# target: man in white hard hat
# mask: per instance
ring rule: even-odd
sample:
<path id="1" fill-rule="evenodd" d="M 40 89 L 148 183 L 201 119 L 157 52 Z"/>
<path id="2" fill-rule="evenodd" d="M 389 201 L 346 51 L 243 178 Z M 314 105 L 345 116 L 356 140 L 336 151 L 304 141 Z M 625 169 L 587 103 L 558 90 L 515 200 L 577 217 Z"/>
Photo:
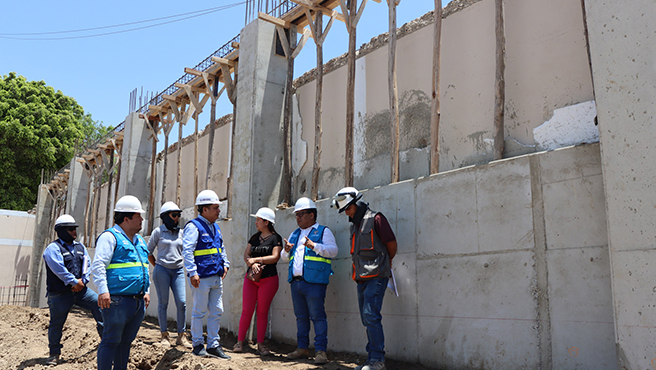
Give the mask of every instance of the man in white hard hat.
<path id="1" fill-rule="evenodd" d="M 226 359 L 231 359 L 221 348 L 219 333 L 221 315 L 223 311 L 222 295 L 223 281 L 229 269 L 230 262 L 228 261 L 219 226 L 215 223 L 219 216 L 219 198 L 213 190 L 203 190 L 198 195 L 195 202 L 199 216 L 186 224 L 183 235 L 183 252 L 184 264 L 192 286 L 193 304 L 191 326 L 193 353 L 198 356 L 211 356 Z M 203 320 L 207 315 L 207 349 L 205 349 L 205 341 L 203 335 Z"/>
<path id="2" fill-rule="evenodd" d="M 315 203 L 308 198 L 304 197 L 297 200 L 294 211 L 298 228 L 290 234 L 289 239 L 284 239 L 284 251 L 280 254 L 284 261 L 289 260 L 288 275 L 288 281 L 291 285 L 291 289 L 294 311 L 297 321 L 297 349 L 286 356 L 290 359 L 299 359 L 309 357 L 309 342 L 310 320 L 313 324 L 315 335 L 314 341 L 315 353 L 315 364 L 323 364 L 328 362 L 326 353 L 327 345 L 327 320 L 324 306 L 327 285 L 332 274 L 331 259 L 337 255 L 338 251 L 334 236 L 329 228 L 317 223 L 317 211 Z"/>
<path id="3" fill-rule="evenodd" d="M 103 312 L 104 326 L 102 339 L 97 351 L 97 360 L 98 370 L 123 370 L 127 369 L 131 344 L 136 337 L 150 300 L 149 289 L 148 250 L 144 239 L 137 233 L 141 230 L 144 212 L 140 200 L 133 196 L 127 194 L 117 201 L 114 211 L 114 226 L 106 230 L 98 237 L 95 256 L 92 265 L 94 281 L 99 291 L 98 304 Z"/>
<path id="4" fill-rule="evenodd" d="M 76 241 L 78 225 L 72 216 L 65 214 L 56 219 L 54 228 L 57 234 L 58 238 L 47 246 L 43 254 L 46 267 L 46 274 L 47 297 L 50 314 L 50 320 L 48 330 L 49 354 L 47 365 L 56 365 L 60 362 L 62 330 L 70 310 L 75 305 L 91 312 L 97 324 L 98 333 L 102 338 L 103 322 L 102 315 L 98 306 L 98 294 L 86 286 L 90 280 L 90 261 L 86 246 Z"/>
<path id="5" fill-rule="evenodd" d="M 358 300 L 362 324 L 366 327 L 368 342 L 366 349 L 369 357 L 364 365 L 356 367 L 356 370 L 380 370 L 385 368 L 384 336 L 381 311 L 386 288 L 391 274 L 391 265 L 397 251 L 397 244 L 395 236 L 386 218 L 382 213 L 370 210 L 367 203 L 359 201 L 362 196 L 357 189 L 349 186 L 340 190 L 334 197 L 332 207 L 338 209 L 339 213 L 345 213 L 352 224 L 350 228 L 352 262 L 352 277 L 357 283 Z"/>

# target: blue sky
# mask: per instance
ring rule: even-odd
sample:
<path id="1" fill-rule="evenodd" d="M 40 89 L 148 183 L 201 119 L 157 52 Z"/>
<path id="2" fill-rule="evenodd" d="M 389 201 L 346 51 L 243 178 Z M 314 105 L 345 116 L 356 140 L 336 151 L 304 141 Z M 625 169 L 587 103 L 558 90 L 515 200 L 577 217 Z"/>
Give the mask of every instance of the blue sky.
<path id="1" fill-rule="evenodd" d="M 245 5 L 243 0 L 197 0 L 191 3 L 176 1 L 133 1 L 119 0 L 103 2 L 95 1 L 5 1 L 2 7 L 3 21 L 0 25 L 0 76 L 13 71 L 29 80 L 44 80 L 46 84 L 76 99 L 94 119 L 102 121 L 105 126 L 115 126 L 123 121 L 128 113 L 130 92 L 136 88 L 151 92 L 161 91 L 183 75 L 185 67 L 193 67 L 239 33 L 245 24 Z M 358 27 L 357 47 L 388 30 L 388 8 L 385 0 L 380 3 L 368 1 Z M 239 3 L 239 5 L 209 14 L 153 27 L 101 36 L 54 40 L 33 40 L 48 38 L 75 37 L 120 31 L 171 21 L 175 18 L 114 28 L 105 28 L 83 32 L 51 33 L 102 27 L 177 15 Z M 348 36 L 343 22 L 335 22 L 324 44 L 324 62 L 347 52 Z M 397 27 L 418 17 L 435 8 L 433 0 L 402 0 L 398 8 Z M 316 66 L 315 46 L 311 38 L 296 59 L 295 68 L 296 78 Z M 217 104 L 217 117 L 232 113 L 232 107 L 224 93 Z M 201 129 L 209 122 L 209 102 L 198 123 Z M 193 132 L 193 120 L 182 130 L 185 137 Z M 171 143 L 177 140 L 177 128 L 170 135 Z M 51 34 L 29 35 L 25 33 L 47 33 Z"/>

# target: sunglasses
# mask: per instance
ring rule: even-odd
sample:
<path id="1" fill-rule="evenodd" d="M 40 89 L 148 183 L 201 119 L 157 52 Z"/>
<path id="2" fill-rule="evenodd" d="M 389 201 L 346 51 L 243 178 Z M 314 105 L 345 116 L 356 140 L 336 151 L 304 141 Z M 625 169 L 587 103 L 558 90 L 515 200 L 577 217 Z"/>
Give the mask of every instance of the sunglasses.
<path id="1" fill-rule="evenodd" d="M 76 227 L 67 227 L 66 230 L 69 231 L 74 231 L 78 228 Z"/>
<path id="2" fill-rule="evenodd" d="M 180 212 L 173 212 L 169 214 L 171 218 L 172 217 L 173 219 L 173 217 L 178 218 L 182 215 L 181 214 Z"/>

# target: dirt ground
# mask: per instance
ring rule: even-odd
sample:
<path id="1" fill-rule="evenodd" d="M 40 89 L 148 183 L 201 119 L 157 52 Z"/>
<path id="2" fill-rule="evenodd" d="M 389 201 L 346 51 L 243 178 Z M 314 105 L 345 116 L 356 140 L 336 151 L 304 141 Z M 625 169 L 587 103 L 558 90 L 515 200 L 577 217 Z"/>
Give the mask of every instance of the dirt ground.
<path id="1" fill-rule="evenodd" d="M 48 356 L 47 332 L 49 320 L 49 312 L 47 308 L 41 309 L 6 305 L 0 307 L 0 369 L 38 369 L 79 370 L 95 369 L 97 348 L 100 341 L 95 329 L 95 323 L 92 317 L 84 311 L 75 309 L 70 313 L 63 330 L 62 345 L 62 363 L 54 367 L 44 365 Z M 261 357 L 255 353 L 255 346 L 251 345 L 244 353 L 233 353 L 230 349 L 225 351 L 233 358 L 229 360 L 196 357 L 187 349 L 181 346 L 166 350 L 158 344 L 159 330 L 156 319 L 148 316 L 144 321 L 136 339 L 132 345 L 129 370 L 162 370 L 166 369 L 189 370 L 235 370 L 242 369 L 265 370 L 279 370 L 324 369 L 330 370 L 353 369 L 364 362 L 365 358 L 356 354 L 339 352 L 328 352 L 329 363 L 321 366 L 315 365 L 312 360 L 290 361 L 283 356 L 295 348 L 290 345 L 271 341 L 267 343 L 274 356 Z M 428 369 L 420 365 L 387 360 L 387 368 L 391 370 L 423 370 Z M 237 338 L 231 333 L 222 332 L 222 343 L 226 348 L 231 349 Z"/>

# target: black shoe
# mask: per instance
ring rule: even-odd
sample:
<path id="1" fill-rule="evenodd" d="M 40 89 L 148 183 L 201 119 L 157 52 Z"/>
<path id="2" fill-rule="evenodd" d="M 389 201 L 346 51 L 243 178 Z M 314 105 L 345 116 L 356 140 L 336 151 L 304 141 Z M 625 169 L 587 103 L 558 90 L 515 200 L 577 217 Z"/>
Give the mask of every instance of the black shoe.
<path id="1" fill-rule="evenodd" d="M 212 348 L 208 348 L 206 352 L 210 355 L 216 357 L 226 359 L 231 359 L 231 357 L 223 352 L 222 348 L 220 346 L 218 347 Z"/>
<path id="2" fill-rule="evenodd" d="M 208 353 L 207 352 L 205 349 L 204 345 L 201 344 L 194 347 L 192 353 L 197 356 L 207 356 Z"/>

